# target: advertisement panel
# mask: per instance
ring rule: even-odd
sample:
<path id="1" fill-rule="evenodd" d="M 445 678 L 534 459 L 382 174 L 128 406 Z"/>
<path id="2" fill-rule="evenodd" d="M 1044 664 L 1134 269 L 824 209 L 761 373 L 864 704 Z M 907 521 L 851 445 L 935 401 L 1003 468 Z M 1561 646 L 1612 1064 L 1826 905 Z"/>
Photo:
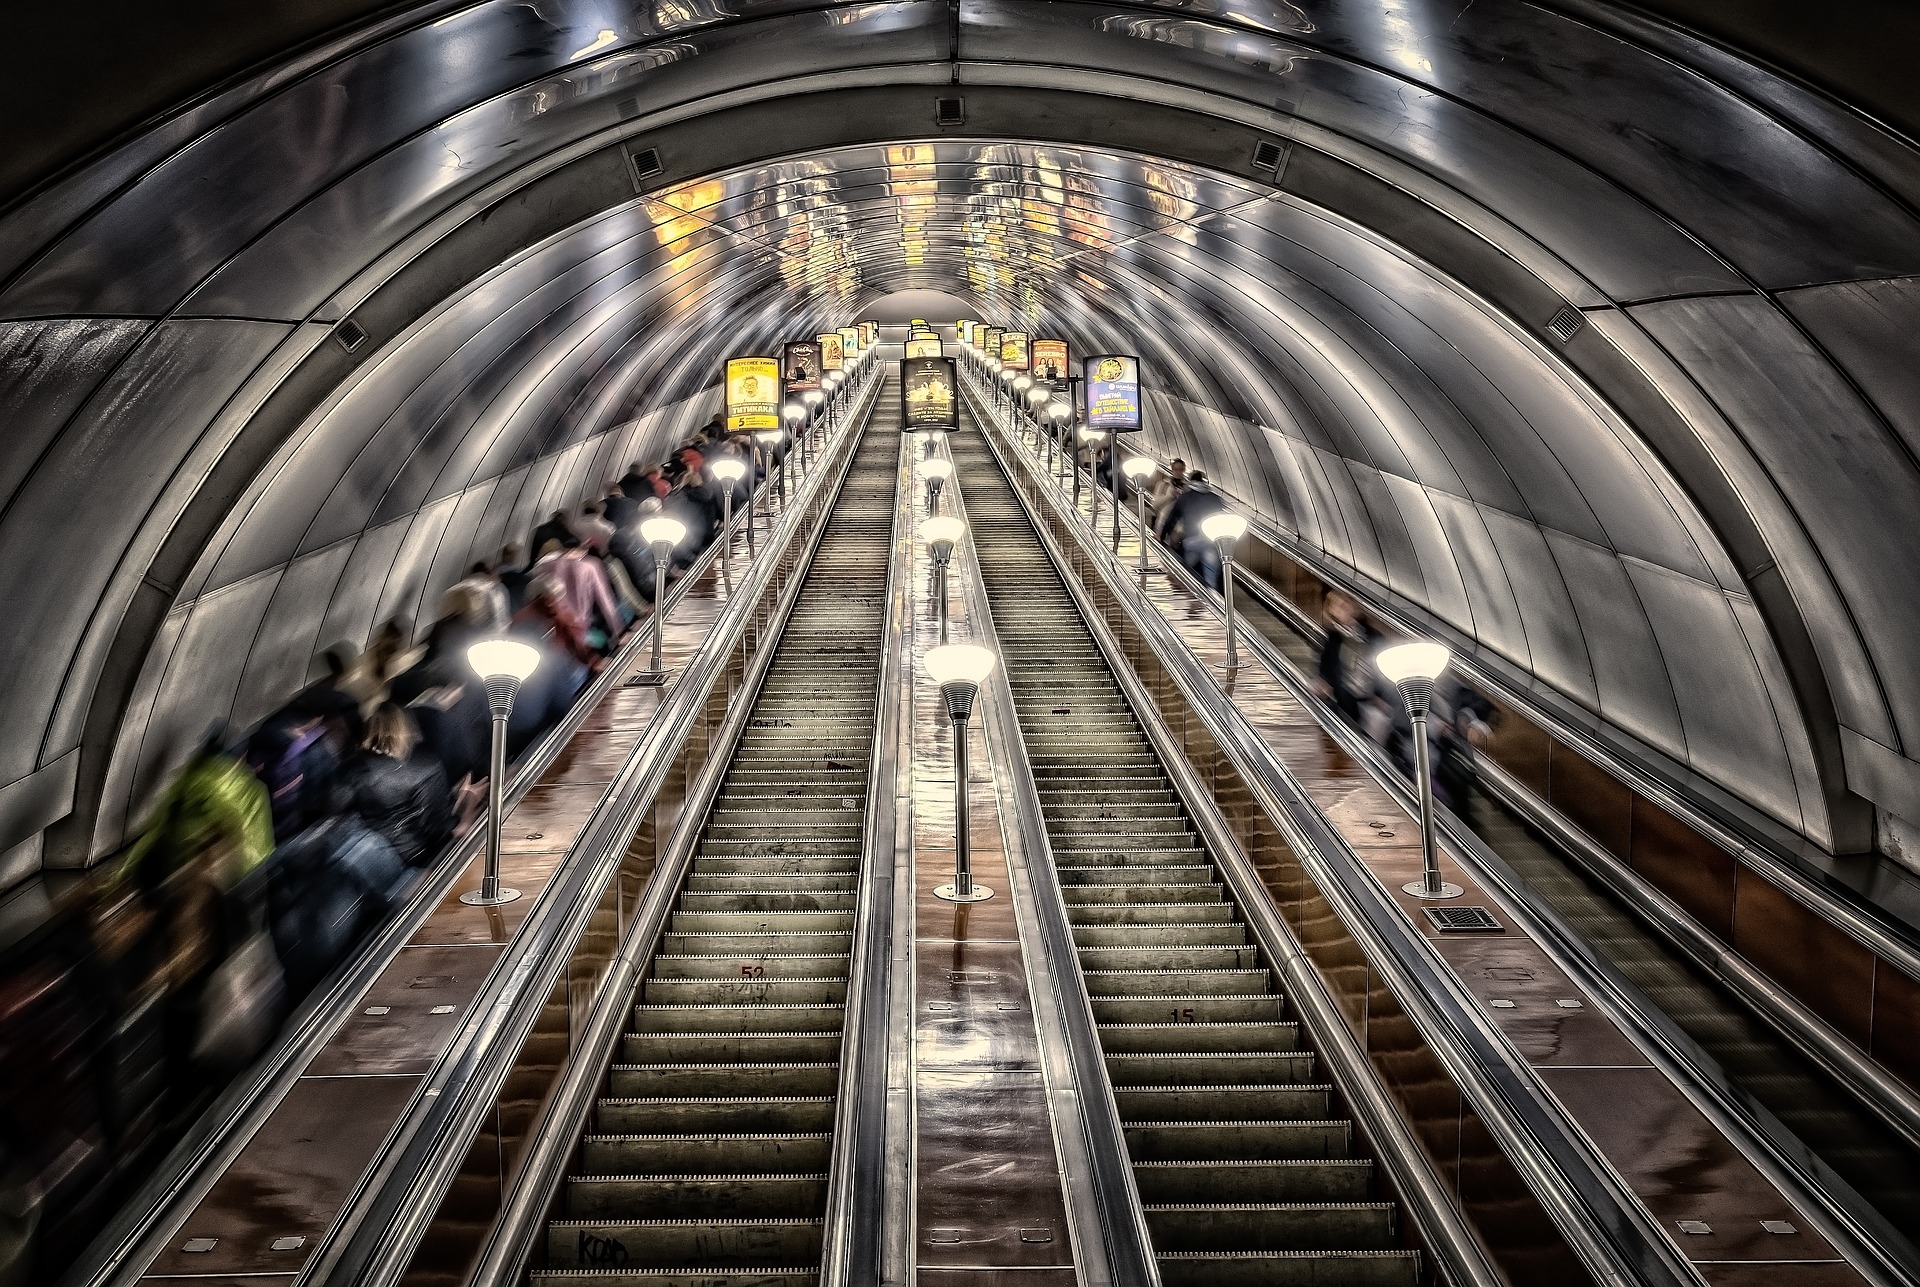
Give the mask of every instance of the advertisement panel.
<path id="1" fill-rule="evenodd" d="M 844 366 L 842 336 L 837 331 L 823 333 L 816 338 L 821 350 L 821 371 L 840 371 Z"/>
<path id="2" fill-rule="evenodd" d="M 970 347 L 974 345 L 975 341 L 974 329 L 976 324 L 971 321 L 963 320 L 958 323 L 958 336 L 961 343 Z"/>
<path id="3" fill-rule="evenodd" d="M 990 326 L 983 329 L 982 348 L 986 356 L 991 359 L 998 360 L 1000 355 L 1002 332 L 1000 328 Z"/>
<path id="4" fill-rule="evenodd" d="M 858 328 L 854 326 L 841 327 L 839 332 L 842 338 L 843 360 L 851 359 L 857 356 L 862 348 Z"/>
<path id="5" fill-rule="evenodd" d="M 729 432 L 750 432 L 780 428 L 780 363 L 773 358 L 745 357 L 728 360 L 726 371 L 726 426 Z"/>
<path id="6" fill-rule="evenodd" d="M 1111 432 L 1134 432 L 1142 428 L 1138 359 L 1128 355 L 1101 355 L 1087 358 L 1084 365 L 1086 421 L 1089 428 Z"/>
<path id="7" fill-rule="evenodd" d="M 874 347 L 878 341 L 878 322 L 867 321 L 859 323 L 861 346 L 863 351 Z"/>
<path id="8" fill-rule="evenodd" d="M 822 390 L 821 345 L 815 341 L 788 342 L 783 349 L 783 380 L 788 393 L 799 393 Z"/>
<path id="9" fill-rule="evenodd" d="M 1029 366 L 1029 335 L 1024 332 L 1004 332 L 1001 337 L 999 356 L 1004 367 L 1016 370 L 1026 370 Z"/>
<path id="10" fill-rule="evenodd" d="M 1032 372 L 1035 379 L 1053 382 L 1065 381 L 1068 377 L 1069 368 L 1068 346 L 1066 342 L 1057 340 L 1037 340 L 1032 343 Z"/>
<path id="11" fill-rule="evenodd" d="M 910 357 L 901 362 L 903 427 L 907 432 L 957 429 L 957 385 L 954 359 L 942 357 Z"/>
<path id="12" fill-rule="evenodd" d="M 936 358 L 942 356 L 942 344 L 937 334 L 930 331 L 922 331 L 908 337 L 905 356 L 909 358 Z"/>

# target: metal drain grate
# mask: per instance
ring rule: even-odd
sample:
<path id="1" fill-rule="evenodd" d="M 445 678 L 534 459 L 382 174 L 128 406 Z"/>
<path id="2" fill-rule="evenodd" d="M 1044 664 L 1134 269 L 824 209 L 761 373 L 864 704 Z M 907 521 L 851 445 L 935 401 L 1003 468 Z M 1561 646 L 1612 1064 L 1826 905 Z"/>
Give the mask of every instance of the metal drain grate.
<path id="1" fill-rule="evenodd" d="M 1477 906 L 1457 907 L 1426 907 L 1422 909 L 1436 929 L 1442 933 L 1470 931 L 1501 930 L 1503 926 L 1486 908 Z"/>

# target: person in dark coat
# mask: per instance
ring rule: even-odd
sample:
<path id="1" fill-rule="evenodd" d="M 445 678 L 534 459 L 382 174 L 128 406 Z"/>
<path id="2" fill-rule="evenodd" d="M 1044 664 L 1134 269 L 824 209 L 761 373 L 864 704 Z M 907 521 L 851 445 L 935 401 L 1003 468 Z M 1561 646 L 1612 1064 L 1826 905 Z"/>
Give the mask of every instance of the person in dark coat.
<path id="1" fill-rule="evenodd" d="M 534 529 L 530 542 L 530 548 L 537 558 L 545 549 L 549 542 L 558 542 L 563 549 L 570 549 L 581 543 L 564 511 L 555 510 L 547 521 Z"/>
<path id="2" fill-rule="evenodd" d="M 438 855 L 451 835 L 453 822 L 447 777 L 440 763 L 429 754 L 415 753 L 420 741 L 420 733 L 409 713 L 390 702 L 378 706 L 368 721 L 368 730 L 362 751 L 348 766 L 343 781 L 348 808 L 388 842 L 398 860 L 410 866 L 422 866 Z"/>
<path id="3" fill-rule="evenodd" d="M 1359 611 L 1358 605 L 1348 596 L 1335 590 L 1328 597 L 1325 610 L 1325 631 L 1319 656 L 1316 689 L 1323 698 L 1333 703 L 1348 720 L 1359 722 L 1362 704 L 1372 697 L 1375 685 L 1372 678 L 1371 654 L 1375 646 L 1375 633 Z"/>
<path id="4" fill-rule="evenodd" d="M 526 585 L 530 574 L 527 564 L 518 545 L 509 543 L 502 548 L 495 569 L 495 575 L 508 592 L 511 611 L 516 611 L 524 605 Z"/>
<path id="5" fill-rule="evenodd" d="M 390 915 L 403 899 L 410 875 L 385 840 L 350 811 L 342 811 L 303 832 L 276 851 L 268 872 L 267 895 L 271 933 L 283 970 L 290 1000 L 306 995 L 348 955 L 361 937 Z"/>
<path id="6" fill-rule="evenodd" d="M 1190 476 L 1189 484 L 1161 517 L 1157 533 L 1162 541 L 1179 550 L 1184 564 L 1214 590 L 1222 589 L 1221 564 L 1218 548 L 1202 534 L 1201 524 L 1208 517 L 1226 510 L 1226 503 L 1211 487 L 1204 472 L 1196 469 Z M 1176 545 L 1168 539 L 1177 528 L 1181 538 Z"/>

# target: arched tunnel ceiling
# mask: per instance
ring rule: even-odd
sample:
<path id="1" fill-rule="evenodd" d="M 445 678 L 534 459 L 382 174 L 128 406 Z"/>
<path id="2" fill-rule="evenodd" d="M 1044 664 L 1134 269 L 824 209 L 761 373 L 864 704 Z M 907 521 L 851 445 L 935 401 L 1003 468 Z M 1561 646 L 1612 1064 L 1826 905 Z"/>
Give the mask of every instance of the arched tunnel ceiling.
<path id="1" fill-rule="evenodd" d="M 1920 817 L 1915 597 L 1887 587 L 1920 553 L 1920 401 L 1898 340 L 1916 322 L 1920 172 L 1906 143 L 1834 103 L 1673 30 L 1595 7 L 1580 18 L 1525 5 L 913 3 L 822 6 L 542 2 L 476 4 L 384 28 L 199 104 L 11 211 L 0 228 L 0 376 L 14 434 L 0 464 L 9 565 L 0 823 L 70 815 L 49 833 L 49 860 L 74 861 L 111 845 L 173 748 L 215 713 L 247 721 L 304 678 L 312 651 L 399 611 L 420 620 L 461 566 L 705 419 L 719 360 L 839 320 L 885 290 L 945 289 L 1090 346 L 1139 349 L 1147 364 L 1155 445 L 1199 461 L 1332 568 L 1375 588 L 1573 718 L 1755 819 L 1845 851 L 1865 844 L 1862 798 Z M 934 98 L 963 98 L 967 124 L 931 140 Z M 372 337 L 351 354 L 328 337 L 346 315 Z M 1543 331 L 1564 303 L 1585 323 L 1568 343 Z M 1253 165 L 1260 140 L 1282 144 L 1275 167 Z M 652 147 L 658 174 L 628 164 Z"/>

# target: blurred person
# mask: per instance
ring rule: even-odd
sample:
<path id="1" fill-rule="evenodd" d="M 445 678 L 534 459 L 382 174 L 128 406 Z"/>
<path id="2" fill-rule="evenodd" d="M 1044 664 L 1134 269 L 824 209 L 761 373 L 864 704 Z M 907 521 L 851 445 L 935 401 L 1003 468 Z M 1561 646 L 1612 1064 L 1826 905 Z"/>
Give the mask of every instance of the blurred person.
<path id="1" fill-rule="evenodd" d="M 1325 605 L 1325 630 L 1319 655 L 1315 688 L 1322 698 L 1330 702 L 1350 721 L 1361 722 L 1361 704 L 1373 696 L 1377 686 L 1370 659 L 1376 646 L 1377 634 L 1361 614 L 1357 602 L 1343 592 L 1331 591 Z"/>
<path id="2" fill-rule="evenodd" d="M 582 546 L 603 553 L 608 549 L 616 527 L 604 517 L 602 506 L 595 502 L 584 502 L 572 523 L 572 529 Z"/>
<path id="3" fill-rule="evenodd" d="M 512 634 L 545 647 L 550 654 L 567 659 L 582 672 L 593 672 L 603 660 L 590 645 L 585 625 L 573 610 L 563 587 L 556 577 L 543 573 L 530 582 L 528 603 L 513 619 Z M 576 690 L 586 677 L 583 673 L 573 686 Z"/>
<path id="4" fill-rule="evenodd" d="M 1166 471 L 1156 478 L 1149 493 L 1148 502 L 1151 514 L 1157 520 L 1185 488 L 1187 483 L 1187 465 L 1184 459 L 1176 458 L 1170 462 Z"/>
<path id="5" fill-rule="evenodd" d="M 362 720 L 387 699 L 392 682 L 418 663 L 425 650 L 410 644 L 411 623 L 404 617 L 394 617 L 381 624 L 368 647 L 347 671 L 338 686 L 358 700 Z"/>
<path id="6" fill-rule="evenodd" d="M 464 614 L 467 620 L 488 638 L 503 633 L 512 614 L 511 598 L 507 588 L 491 566 L 483 560 L 471 565 L 466 576 L 451 589 L 473 595 L 480 606 Z"/>
<path id="7" fill-rule="evenodd" d="M 337 810 L 280 848 L 269 870 L 266 894 L 272 938 L 284 969 L 289 996 L 305 997 L 343 961 L 365 934 L 386 919 L 402 900 L 411 875 L 382 836 L 364 824 L 341 797 Z"/>
<path id="8" fill-rule="evenodd" d="M 550 542 L 557 542 L 561 548 L 571 548 L 580 542 L 564 510 L 554 510 L 547 521 L 534 528 L 528 547 L 535 552 L 536 558 L 543 553 Z"/>
<path id="9" fill-rule="evenodd" d="M 1180 553 L 1183 564 L 1210 588 L 1217 591 L 1222 588 L 1220 553 L 1215 543 L 1204 536 L 1201 526 L 1206 518 L 1226 510 L 1226 503 L 1211 487 L 1204 471 L 1196 470 L 1190 474 L 1188 484 L 1159 520 L 1158 532 L 1163 542 Z"/>
<path id="10" fill-rule="evenodd" d="M 519 545 L 511 543 L 503 546 L 494 565 L 494 575 L 508 594 L 509 614 L 524 604 L 525 588 L 529 573 Z"/>
<path id="11" fill-rule="evenodd" d="M 639 500 L 626 491 L 623 484 L 609 488 L 601 500 L 603 516 L 617 533 L 631 526 L 637 519 Z"/>
<path id="12" fill-rule="evenodd" d="M 564 587 L 568 603 L 589 633 L 590 642 L 597 651 L 609 650 L 624 633 L 627 622 L 615 597 L 603 563 L 583 546 L 567 551 L 544 566 Z"/>
<path id="13" fill-rule="evenodd" d="M 419 867 L 438 855 L 453 831 L 448 779 L 441 763 L 425 752 L 415 753 L 422 737 L 410 713 L 388 701 L 376 709 L 369 718 L 362 750 L 347 766 L 341 778 L 346 808 L 386 841 L 401 863 Z"/>
<path id="14" fill-rule="evenodd" d="M 617 484 L 627 498 L 637 502 L 653 494 L 651 485 L 647 478 L 647 472 L 638 461 L 631 463 L 627 472 Z"/>

